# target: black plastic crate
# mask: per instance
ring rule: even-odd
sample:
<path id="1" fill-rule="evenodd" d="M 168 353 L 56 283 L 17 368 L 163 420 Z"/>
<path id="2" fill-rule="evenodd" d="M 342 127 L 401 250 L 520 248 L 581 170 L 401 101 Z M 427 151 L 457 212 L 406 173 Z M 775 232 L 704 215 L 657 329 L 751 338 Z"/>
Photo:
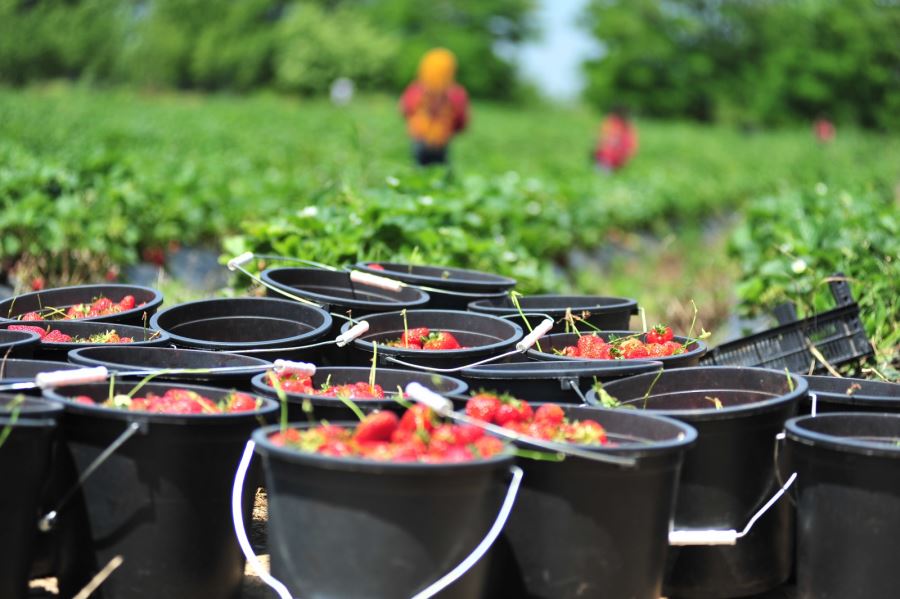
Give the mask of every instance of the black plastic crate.
<path id="1" fill-rule="evenodd" d="M 825 371 L 826 367 L 815 357 L 809 347 L 811 342 L 830 365 L 839 365 L 874 355 L 874 351 L 859 317 L 859 307 L 854 300 L 848 284 L 841 273 L 837 273 L 834 280 L 829 283 L 838 308 L 797 321 L 795 308 L 792 303 L 779 306 L 775 311 L 780 323 L 777 327 L 714 347 L 701 361 L 703 365 L 757 366 L 801 373 Z"/>

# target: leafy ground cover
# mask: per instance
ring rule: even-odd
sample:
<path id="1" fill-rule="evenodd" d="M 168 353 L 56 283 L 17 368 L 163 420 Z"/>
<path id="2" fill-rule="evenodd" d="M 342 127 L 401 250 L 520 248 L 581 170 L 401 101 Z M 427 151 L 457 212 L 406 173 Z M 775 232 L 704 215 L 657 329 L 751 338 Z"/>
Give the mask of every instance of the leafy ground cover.
<path id="1" fill-rule="evenodd" d="M 708 330 L 732 310 L 734 277 L 741 279 L 740 296 L 748 307 L 766 307 L 768 299 L 749 293 L 759 282 L 751 245 L 760 256 L 829 218 L 827 206 L 813 214 L 791 208 L 785 198 L 810 196 L 818 184 L 847 193 L 877 217 L 891 211 L 900 139 L 840 128 L 836 144 L 820 148 L 806 129 L 751 131 L 674 122 L 640 121 L 640 155 L 622 173 L 609 177 L 594 171 L 587 158 L 597 130 L 597 118 L 589 110 L 475 104 L 471 130 L 452 147 L 454 170 L 417 170 L 410 165 L 407 142 L 392 98 L 369 95 L 340 108 L 321 100 L 268 95 L 243 96 L 172 94 L 151 95 L 54 85 L 21 91 L 0 90 L 0 261 L 25 283 L 40 275 L 50 284 L 97 279 L 176 244 L 211 245 L 233 254 L 246 249 L 295 255 L 332 264 L 368 259 L 404 259 L 467 266 L 516 276 L 524 292 L 559 291 L 633 295 L 647 306 L 650 320 L 690 321 L 690 298 L 698 301 Z M 875 310 L 870 332 L 887 342 L 897 320 L 897 304 L 888 302 Z M 751 216 L 738 235 L 734 261 L 723 250 L 731 225 L 744 206 Z M 889 285 L 891 272 L 864 260 L 852 276 Z M 778 235 L 756 235 L 761 223 L 781 223 Z M 833 264 L 817 260 L 816 277 Z M 861 220 L 857 238 L 869 233 Z"/>

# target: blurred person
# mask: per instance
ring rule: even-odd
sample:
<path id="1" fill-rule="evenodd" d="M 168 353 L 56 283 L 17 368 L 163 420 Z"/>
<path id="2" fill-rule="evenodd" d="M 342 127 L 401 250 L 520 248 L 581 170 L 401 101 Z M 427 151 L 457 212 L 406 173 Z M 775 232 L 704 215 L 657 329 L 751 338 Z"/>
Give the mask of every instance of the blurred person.
<path id="1" fill-rule="evenodd" d="M 635 155 L 638 145 L 637 130 L 628 118 L 627 111 L 621 107 L 614 107 L 601 124 L 600 136 L 597 147 L 594 153 L 594 158 L 598 167 L 603 171 L 609 173 L 621 169 Z"/>
<path id="2" fill-rule="evenodd" d="M 443 48 L 435 48 L 427 52 L 419 63 L 417 79 L 406 88 L 400 100 L 400 108 L 406 120 L 408 133 L 412 141 L 413 156 L 418 165 L 442 164 L 447 162 L 447 151 L 451 138 L 465 128 L 468 120 L 468 97 L 464 88 L 455 82 L 457 62 L 453 53 Z"/>
<path id="3" fill-rule="evenodd" d="M 813 131 L 817 141 L 821 144 L 827 144 L 832 142 L 836 135 L 836 129 L 833 123 L 824 115 L 819 115 L 813 123 Z"/>

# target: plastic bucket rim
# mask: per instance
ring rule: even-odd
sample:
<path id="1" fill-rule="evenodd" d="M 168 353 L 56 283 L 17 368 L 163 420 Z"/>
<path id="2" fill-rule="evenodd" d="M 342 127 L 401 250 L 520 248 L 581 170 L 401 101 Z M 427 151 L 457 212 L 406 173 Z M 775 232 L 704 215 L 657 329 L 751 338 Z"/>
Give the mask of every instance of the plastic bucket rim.
<path id="1" fill-rule="evenodd" d="M 300 287 L 291 286 L 272 279 L 271 273 L 289 271 L 297 271 L 336 274 L 331 271 L 326 271 L 314 268 L 292 267 L 276 267 L 266 269 L 260 274 L 260 278 L 273 286 L 294 294 L 335 308 L 364 309 L 372 309 L 415 308 L 426 304 L 431 300 L 428 293 L 415 287 L 404 287 L 419 296 L 415 299 L 410 301 L 394 300 L 356 300 L 338 297 L 311 291 Z"/>
<path id="2" fill-rule="evenodd" d="M 783 404 L 797 401 L 808 392 L 807 382 L 801 376 L 794 373 L 790 373 L 794 383 L 794 389 L 784 394 L 760 401 L 721 408 L 705 408 L 685 410 L 671 410 L 647 408 L 636 408 L 643 412 L 668 416 L 678 419 L 683 418 L 693 421 L 706 421 L 735 419 L 769 411 Z M 672 376 L 699 369 L 766 371 L 770 374 L 777 374 L 783 377 L 785 373 L 775 370 L 756 367 L 724 366 L 694 366 L 676 369 L 671 371 L 664 371 L 660 376 L 666 376 L 667 372 Z M 644 373 L 631 378 L 656 376 L 655 373 Z M 596 406 L 600 409 L 619 410 L 623 408 L 608 408 Z M 588 397 L 593 397 L 595 393 L 593 389 L 588 392 Z M 639 400 L 628 405 L 638 405 Z M 697 389 L 694 391 L 705 391 L 705 389 Z M 654 397 L 651 393 L 648 399 Z"/>
<path id="3" fill-rule="evenodd" d="M 488 364 L 464 369 L 459 372 L 468 378 L 489 380 L 502 379 L 531 379 L 550 380 L 562 378 L 602 376 L 611 373 L 626 373 L 622 376 L 628 376 L 628 371 L 646 368 L 663 368 L 663 363 L 657 360 L 634 360 L 608 361 L 616 364 L 607 364 L 602 360 L 583 360 L 567 361 L 539 361 Z M 558 370 L 549 368 L 532 372 L 519 372 L 516 367 L 529 367 L 535 364 L 558 366 Z M 635 374 L 644 374 L 644 372 L 639 372 Z M 577 368 L 584 365 L 583 369 Z"/>
<path id="4" fill-rule="evenodd" d="M 5 331 L 0 334 L 0 348 L 4 348 L 9 349 L 32 344 L 40 341 L 40 337 L 37 333 L 30 331 L 10 331 L 4 328 L 0 328 L 0 331 Z M 1 338 L 6 336 L 11 337 L 11 338 L 5 340 Z"/>
<path id="5" fill-rule="evenodd" d="M 415 314 L 452 314 L 487 319 L 493 322 L 500 322 L 511 328 L 514 335 L 510 338 L 485 345 L 452 350 L 414 350 L 378 345 L 378 351 L 379 355 L 390 355 L 411 358 L 417 356 L 428 358 L 433 358 L 442 356 L 455 357 L 473 356 L 511 346 L 520 340 L 524 334 L 522 329 L 519 325 L 497 317 L 460 310 L 416 310 Z M 353 341 L 354 346 L 372 354 L 374 343 L 365 339 L 365 337 L 360 337 Z M 375 318 L 401 315 L 401 311 L 392 311 L 372 314 L 360 319 L 368 321 Z M 342 333 L 346 332 L 354 323 L 346 322 L 341 328 Z"/>
<path id="6" fill-rule="evenodd" d="M 278 446 L 269 441 L 269 434 L 280 431 L 280 423 L 258 428 L 252 432 L 251 439 L 256 444 L 257 452 L 266 457 L 273 455 L 294 463 L 322 468 L 327 470 L 376 474 L 388 473 L 400 474 L 448 475 L 456 472 L 511 465 L 515 458 L 512 444 L 504 441 L 505 447 L 504 451 L 488 458 L 479 458 L 464 462 L 438 463 L 416 462 L 396 462 L 372 460 L 353 457 L 339 457 L 303 452 L 299 450 Z M 287 424 L 287 428 L 310 428 L 321 423 L 300 422 L 294 421 Z M 328 423 L 337 426 L 353 427 L 358 423 L 350 421 L 337 421 Z"/>
<path id="7" fill-rule="evenodd" d="M 616 296 L 582 295 L 547 294 L 535 294 L 520 296 L 519 301 L 523 312 L 538 310 L 548 313 L 557 312 L 564 312 L 568 310 L 589 310 L 597 314 L 604 314 L 619 311 L 625 308 L 629 308 L 629 315 L 638 313 L 638 301 L 632 298 Z M 526 305 L 528 298 L 539 298 L 543 299 L 558 298 L 607 299 L 619 301 L 615 303 L 603 305 L 573 305 L 565 308 L 531 307 Z M 469 302 L 468 309 L 475 312 L 490 314 L 518 314 L 518 311 L 514 305 L 506 306 L 490 306 L 491 299 L 483 299 Z"/>
<path id="8" fill-rule="evenodd" d="M 67 355 L 70 364 L 81 366 L 105 366 L 110 370 L 124 370 L 145 368 L 154 369 L 159 367 L 130 363 L 114 362 L 83 355 L 93 350 L 104 349 L 106 345 L 94 345 L 70 350 Z M 166 353 L 172 352 L 187 353 L 200 353 L 208 355 L 223 355 L 222 353 L 209 350 L 153 346 L 141 346 L 142 350 L 154 352 L 161 350 Z M 246 366 L 266 366 L 271 367 L 273 363 L 268 360 L 240 354 L 223 354 L 232 358 L 247 362 Z M 131 344 L 115 344 L 114 347 L 119 348 L 117 354 L 121 354 L 123 349 L 127 351 L 127 347 Z M 200 375 L 208 376 L 228 373 L 196 373 Z"/>
<path id="9" fill-rule="evenodd" d="M 327 333 L 333 322 L 331 315 L 324 309 L 299 303 L 291 300 L 274 298 L 237 297 L 239 298 L 216 298 L 191 301 L 171 306 L 154 314 L 151 318 L 150 323 L 151 327 L 168 333 L 172 341 L 177 344 L 182 343 L 191 347 L 202 348 L 222 347 L 236 350 L 245 349 L 270 349 L 277 350 L 281 347 L 289 347 L 301 342 L 314 340 Z M 216 341 L 182 336 L 165 330 L 159 324 L 159 319 L 170 312 L 188 305 L 195 305 L 213 302 L 229 301 L 232 300 L 258 302 L 278 302 L 282 304 L 320 312 L 324 319 L 323 323 L 309 331 L 296 335 L 271 340 L 259 341 Z M 190 322 L 199 322 L 211 319 L 197 318 Z"/>
<path id="10" fill-rule="evenodd" d="M 171 337 L 169 333 L 159 329 L 109 322 L 72 320 L 70 321 L 38 321 L 54 323 L 49 325 L 51 329 L 56 327 L 58 322 L 62 322 L 66 325 L 78 325 L 85 324 L 102 326 L 115 329 L 117 333 L 119 328 L 140 330 L 146 332 L 151 332 L 157 336 L 153 339 L 146 339 L 142 341 L 135 341 L 128 343 L 93 343 L 88 341 L 83 343 L 73 342 L 49 342 L 39 341 L 38 348 L 54 351 L 69 351 L 74 349 L 101 346 L 125 347 L 130 346 L 146 346 L 150 344 L 159 344 L 168 342 Z M 9 326 L 16 326 L 9 323 L 0 322 L 0 329 L 7 330 Z"/>
<path id="11" fill-rule="evenodd" d="M 277 412 L 279 405 L 277 401 L 254 393 L 241 392 L 263 402 L 256 410 L 227 413 L 170 414 L 128 410 L 76 403 L 68 396 L 60 394 L 54 389 L 43 390 L 43 397 L 48 400 L 58 402 L 64 406 L 66 413 L 125 422 L 145 422 L 149 424 L 202 424 L 209 425 L 224 424 L 244 418 L 265 416 Z M 192 390 L 208 396 L 209 392 L 220 394 L 232 393 L 237 391 L 202 385 L 184 384 L 160 381 L 147 383 L 142 390 L 155 386 Z M 78 387 L 86 387 L 109 388 L 108 383 L 89 383 Z M 130 383 L 135 387 L 138 381 L 124 381 L 120 379 L 117 384 Z"/>
<path id="12" fill-rule="evenodd" d="M 417 371 L 391 368 L 378 368 L 376 372 L 388 372 L 406 376 L 412 376 L 421 375 L 430 377 L 435 376 L 455 382 L 456 390 L 442 392 L 440 394 L 454 396 L 468 391 L 468 385 L 463 381 L 441 373 L 421 373 Z M 346 405 L 338 398 L 284 391 L 285 395 L 289 401 L 301 402 L 307 400 L 314 402 L 319 402 L 325 405 L 333 404 L 338 407 L 342 407 Z M 268 386 L 263 380 L 267 373 L 263 372 L 253 376 L 250 383 L 258 393 L 265 393 L 262 389 L 271 389 L 271 393 L 277 393 L 274 387 Z M 317 368 L 317 373 L 332 370 L 358 370 L 367 377 L 370 371 L 370 367 L 354 366 L 328 366 Z M 352 399 L 354 403 L 364 406 L 388 404 L 400 404 L 390 397 L 379 399 Z"/>
<path id="13" fill-rule="evenodd" d="M 705 342 L 699 339 L 695 339 L 688 344 L 688 347 L 697 346 L 681 354 L 657 357 L 653 358 L 653 361 L 659 361 L 665 364 L 680 359 L 697 356 L 701 357 L 707 353 L 709 349 Z M 572 357 L 537 351 L 534 347 L 527 351 L 528 356 L 538 361 L 547 361 L 547 359 L 554 361 L 569 361 L 576 360 L 583 361 L 585 358 Z M 642 335 L 646 333 L 639 331 L 593 331 L 585 334 L 597 333 L 598 335 L 619 334 L 625 334 L 632 335 L 638 333 Z M 564 335 L 575 335 L 575 333 L 551 333 L 543 338 L 550 340 L 554 337 L 560 338 Z M 683 344 L 689 338 L 675 335 L 674 340 Z M 617 360 L 611 359 L 609 360 L 597 359 L 598 362 L 612 362 Z"/>
<path id="14" fill-rule="evenodd" d="M 876 381 L 846 377 L 838 379 L 829 375 L 802 375 L 809 385 L 809 393 L 815 393 L 818 398 L 826 398 L 829 403 L 836 403 L 844 405 L 855 405 L 875 407 L 876 406 L 883 406 L 888 407 L 894 404 L 900 408 L 900 395 L 896 396 L 880 395 L 872 395 L 864 393 L 856 393 L 849 395 L 832 391 L 816 389 L 812 383 L 818 380 L 825 379 L 834 379 L 854 382 L 879 383 L 887 385 L 896 385 L 900 390 L 900 384 L 880 381 Z"/>
<path id="15" fill-rule="evenodd" d="M 30 292 L 14 296 L 9 300 L 18 300 L 22 298 L 59 291 L 80 290 L 91 288 L 117 288 L 138 289 L 151 292 L 151 298 L 144 303 L 144 305 L 110 315 L 82 318 L 70 320 L 84 322 L 102 322 L 106 319 L 124 316 L 130 316 L 158 308 L 163 302 L 164 297 L 161 291 L 147 286 L 116 283 L 76 285 L 65 287 L 59 287 Z M 0 323 L 20 324 L 24 321 L 4 315 L 0 315 Z"/>
<path id="16" fill-rule="evenodd" d="M 498 289 L 505 291 L 512 288 L 517 284 L 516 280 L 509 277 L 472 269 L 426 264 L 420 265 L 381 261 L 360 261 L 353 265 L 355 269 L 386 277 L 409 281 L 428 286 L 441 287 L 442 284 L 446 290 L 457 290 L 454 284 L 471 288 Z M 387 269 L 383 270 L 370 268 L 369 264 L 378 264 L 384 266 L 394 266 L 407 269 L 428 268 L 450 272 L 452 276 L 445 279 L 428 275 L 424 275 Z M 463 276 L 454 280 L 451 273 L 458 273 Z M 462 278 L 473 274 L 478 275 L 478 278 Z"/>
<path id="17" fill-rule="evenodd" d="M 61 415 L 64 409 L 58 402 L 49 400 L 42 397 L 24 396 L 24 404 L 18 405 L 19 413 L 25 417 L 30 413 L 41 412 L 46 412 L 51 413 L 57 416 Z M 20 394 L 8 392 L 0 393 L 0 401 L 5 400 L 12 400 Z M 11 415 L 12 410 L 7 409 L 5 405 L 0 405 L 0 419 L 7 418 Z"/>
<path id="18" fill-rule="evenodd" d="M 870 420 L 882 420 L 886 418 L 900 422 L 900 414 L 895 413 L 857 412 L 836 412 L 811 415 L 796 416 L 786 421 L 784 427 L 786 438 L 796 443 L 809 447 L 821 447 L 845 453 L 870 457 L 886 457 L 900 460 L 900 446 L 894 446 L 881 443 L 853 439 L 846 437 L 813 431 L 802 426 L 806 422 L 825 419 L 830 420 L 845 420 L 849 417 Z"/>

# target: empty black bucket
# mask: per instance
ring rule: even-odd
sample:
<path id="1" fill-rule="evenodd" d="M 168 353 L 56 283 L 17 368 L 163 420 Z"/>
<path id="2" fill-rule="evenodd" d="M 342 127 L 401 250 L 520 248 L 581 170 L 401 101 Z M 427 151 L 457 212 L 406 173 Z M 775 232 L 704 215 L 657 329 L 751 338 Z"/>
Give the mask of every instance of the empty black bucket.
<path id="1" fill-rule="evenodd" d="M 37 333 L 26 331 L 9 331 L 4 329 L 0 329 L 0 359 L 9 358 L 31 358 L 37 345 L 40 341 L 40 337 Z"/>
<path id="2" fill-rule="evenodd" d="M 3 515 L 0 526 L 0 598 L 19 599 L 27 596 L 29 574 L 38 531 L 37 524 L 40 514 L 42 492 L 48 475 L 57 419 L 62 411 L 62 406 L 37 398 L 27 398 L 20 402 L 15 395 L 0 394 L 0 435 L 6 434 L 6 438 L 0 446 L 0 477 L 4 483 L 0 487 L 0 511 Z"/>
<path id="3" fill-rule="evenodd" d="M 134 296 L 136 304 L 135 308 L 110 315 L 79 319 L 83 321 L 98 321 L 145 326 L 150 316 L 154 314 L 163 301 L 162 293 L 154 289 L 142 286 L 115 284 L 97 284 L 55 288 L 32 292 L 16 296 L 0 301 L 0 322 L 18 321 L 18 317 L 30 312 L 43 310 L 48 308 L 65 309 L 76 304 L 89 304 L 99 297 L 105 297 L 117 303 L 128 295 Z"/>
<path id="4" fill-rule="evenodd" d="M 577 447 L 600 453 L 635 458 L 635 466 L 607 464 L 570 456 L 561 462 L 520 459 L 516 462 L 524 469 L 523 485 L 516 506 L 493 553 L 492 598 L 566 599 L 582 597 L 657 599 L 661 589 L 670 529 L 680 469 L 685 451 L 697 438 L 695 429 L 675 420 L 627 411 L 613 412 L 578 406 L 563 406 L 568 418 L 575 420 L 593 419 L 601 424 L 615 445 Z M 527 444 L 519 444 L 523 449 L 538 449 Z"/>
<path id="5" fill-rule="evenodd" d="M 458 375 L 474 389 L 486 389 L 501 393 L 509 393 L 515 397 L 529 401 L 560 403 L 582 403 L 582 396 L 590 390 L 596 381 L 607 382 L 621 378 L 658 370 L 663 366 L 658 362 L 633 360 L 611 362 L 589 361 L 559 361 L 537 362 L 531 361 L 500 364 L 488 364 L 462 370 Z"/>
<path id="6" fill-rule="evenodd" d="M 871 380 L 810 375 L 804 377 L 808 383 L 810 393 L 815 393 L 817 398 L 817 412 L 900 412 L 900 384 Z M 801 407 L 801 412 L 809 412 L 810 406 L 806 405 Z"/>
<path id="7" fill-rule="evenodd" d="M 80 366 L 104 366 L 111 370 L 118 371 L 185 369 L 244 368 L 244 372 L 220 372 L 206 373 L 200 372 L 161 374 L 155 377 L 154 381 L 183 381 L 187 383 L 213 386 L 228 389 L 232 388 L 246 390 L 251 388 L 250 379 L 263 369 L 271 365 L 268 361 L 243 355 L 201 350 L 155 347 L 90 347 L 70 351 L 68 355 L 69 361 Z"/>
<path id="8" fill-rule="evenodd" d="M 79 367 L 70 364 L 41 360 L 7 359 L 9 360 L 0 360 L 0 383 L 5 384 L 11 384 L 25 382 L 33 382 L 36 375 L 41 372 L 47 372 L 59 370 L 69 370 Z M 23 393 L 40 395 L 40 389 L 34 389 L 32 390 L 24 390 Z"/>
<path id="9" fill-rule="evenodd" d="M 129 337 L 134 340 L 130 343 L 57 342 L 41 341 L 34 349 L 34 358 L 44 360 L 66 361 L 68 352 L 74 349 L 98 346 L 108 346 L 118 348 L 136 346 L 159 346 L 168 344 L 170 340 L 168 334 L 162 331 L 145 328 L 141 326 L 133 326 L 117 323 L 72 321 L 37 322 L 17 323 L 34 326 L 38 326 L 45 330 L 52 329 L 73 337 L 88 338 L 94 335 L 101 335 L 114 330 L 120 337 Z M 15 325 L 2 324 L 1 328 Z"/>
<path id="10" fill-rule="evenodd" d="M 557 360 L 563 361 L 584 360 L 584 358 L 564 356 L 554 352 L 561 352 L 565 347 L 576 345 L 579 337 L 578 333 L 556 333 L 540 338 L 541 352 L 536 347 L 529 350 L 528 355 L 531 359 L 540 361 Z M 674 355 L 648 358 L 662 363 L 666 369 L 696 366 L 701 358 L 707 351 L 707 346 L 703 341 L 695 340 L 689 343 L 686 337 L 675 336 L 674 341 L 687 345 L 685 353 Z M 605 340 L 611 335 L 622 337 L 636 334 L 636 331 L 606 331 L 596 334 Z"/>
<path id="11" fill-rule="evenodd" d="M 542 317 L 530 314 L 537 313 L 546 315 L 558 322 L 563 322 L 569 309 L 573 315 L 581 318 L 601 330 L 625 330 L 629 328 L 631 315 L 638 313 L 638 305 L 636 300 L 628 298 L 580 295 L 576 296 L 548 294 L 542 295 L 523 296 L 518 298 L 519 304 L 533 328 L 541 321 Z M 470 303 L 468 309 L 475 312 L 499 316 L 516 316 L 515 322 L 524 325 L 518 311 L 511 299 L 507 296 L 496 300 L 482 300 Z"/>
<path id="12" fill-rule="evenodd" d="M 289 300 L 247 297 L 239 298 L 202 300 L 180 304 L 162 311 L 152 317 L 151 326 L 167 331 L 176 345 L 187 348 L 232 351 L 266 359 L 279 357 L 316 361 L 321 354 L 321 347 L 299 350 L 281 349 L 308 345 L 322 340 L 331 327 L 332 317 L 322 309 Z"/>
<path id="13" fill-rule="evenodd" d="M 697 367 L 663 371 L 661 375 L 649 373 L 605 384 L 606 391 L 618 400 L 651 413 L 669 416 L 690 424 L 698 430 L 697 443 L 686 453 L 675 515 L 675 530 L 740 530 L 779 488 L 774 471 L 774 437 L 782 430 L 784 422 L 794 414 L 798 400 L 807 394 L 807 384 L 800 376 L 767 369 L 731 367 Z M 792 516 L 788 502 L 783 499 L 775 504 L 735 546 L 686 546 L 671 548 L 664 594 L 671 597 L 723 598 L 747 596 L 774 588 L 789 578 L 792 564 Z M 593 390 L 588 396 L 589 401 L 596 401 Z"/>
<path id="14" fill-rule="evenodd" d="M 510 453 L 458 464 L 395 463 L 309 454 L 271 444 L 267 438 L 279 428 L 271 425 L 252 434 L 262 459 L 268 498 L 268 539 L 272 572 L 295 596 L 350 599 L 410 597 L 450 571 L 478 545 L 496 519 L 512 461 Z M 486 568 L 477 568 L 451 587 L 454 598 L 481 597 Z M 298 429 L 311 424 L 295 424 Z"/>
<path id="15" fill-rule="evenodd" d="M 469 387 L 463 381 L 447 376 L 409 370 L 377 368 L 374 384 L 380 385 L 388 397 L 381 399 L 352 399 L 363 413 L 384 409 L 400 412 L 404 408 L 394 399 L 399 389 L 404 389 L 408 383 L 416 382 L 442 395 L 457 395 L 465 393 Z M 304 401 L 308 401 L 313 408 L 312 417 L 321 420 L 350 420 L 355 418 L 354 413 L 341 399 L 334 397 L 325 397 L 304 393 L 286 392 L 289 420 L 301 420 L 308 417 L 302 408 Z M 359 382 L 368 382 L 371 369 L 364 367 L 319 367 L 312 379 L 314 387 L 319 388 L 327 382 L 332 385 L 353 384 Z M 275 399 L 279 398 L 275 388 L 268 384 L 268 375 L 264 373 L 254 377 L 252 381 L 254 390 L 260 394 Z"/>
<path id="16" fill-rule="evenodd" d="M 482 300 L 501 301 L 506 295 L 507 291 L 513 288 L 517 282 L 513 279 L 483 272 L 465 269 L 436 266 L 422 266 L 396 263 L 382 262 L 376 264 L 382 268 L 372 268 L 373 263 L 360 263 L 353 265 L 355 269 L 372 274 L 386 277 L 413 285 L 428 287 L 429 300 L 426 306 L 429 309 L 454 310 L 466 310 L 469 303 Z"/>
<path id="17" fill-rule="evenodd" d="M 898 559 L 900 549 L 900 414 L 851 412 L 794 418 L 785 425 L 789 460 L 797 473 L 797 579 L 798 597 L 821 599 L 867 599 L 896 597 L 900 586 Z"/>
<path id="18" fill-rule="evenodd" d="M 511 351 L 523 335 L 522 327 L 501 318 L 462 311 L 440 310 L 415 310 L 406 313 L 406 325 L 408 329 L 426 327 L 434 331 L 444 331 L 452 333 L 464 349 L 452 350 L 419 350 L 387 346 L 381 344 L 400 339 L 404 332 L 404 318 L 401 312 L 376 314 L 364 318 L 369 324 L 369 330 L 346 348 L 348 363 L 363 365 L 370 364 L 374 349 L 373 342 L 379 343 L 377 351 L 380 363 L 390 367 L 412 368 L 409 364 L 434 368 L 452 368 L 468 365 L 483 359 Z M 351 324 L 346 322 L 341 331 L 349 330 Z"/>
<path id="19" fill-rule="evenodd" d="M 61 596 L 70 596 L 116 555 L 123 556 L 123 564 L 106 580 L 99 592 L 104 599 L 176 598 L 217 599 L 236 597 L 240 592 L 244 563 L 231 523 L 230 492 L 233 475 L 247 439 L 264 416 L 275 414 L 277 403 L 261 397 L 262 407 L 258 411 L 227 414 L 155 414 L 82 405 L 67 399 L 84 394 L 101 401 L 107 398 L 111 386 L 105 383 L 72 386 L 45 392 L 47 399 L 64 402 L 66 412 L 62 427 L 68 451 L 79 474 L 135 421 L 145 427 L 126 441 L 82 485 L 75 501 L 60 511 L 61 533 L 68 548 L 60 578 Z M 193 390 L 215 401 L 227 395 L 229 391 L 193 385 L 149 383 L 138 392 L 162 394 L 171 387 Z M 128 393 L 137 382 L 117 382 L 113 393 Z"/>

